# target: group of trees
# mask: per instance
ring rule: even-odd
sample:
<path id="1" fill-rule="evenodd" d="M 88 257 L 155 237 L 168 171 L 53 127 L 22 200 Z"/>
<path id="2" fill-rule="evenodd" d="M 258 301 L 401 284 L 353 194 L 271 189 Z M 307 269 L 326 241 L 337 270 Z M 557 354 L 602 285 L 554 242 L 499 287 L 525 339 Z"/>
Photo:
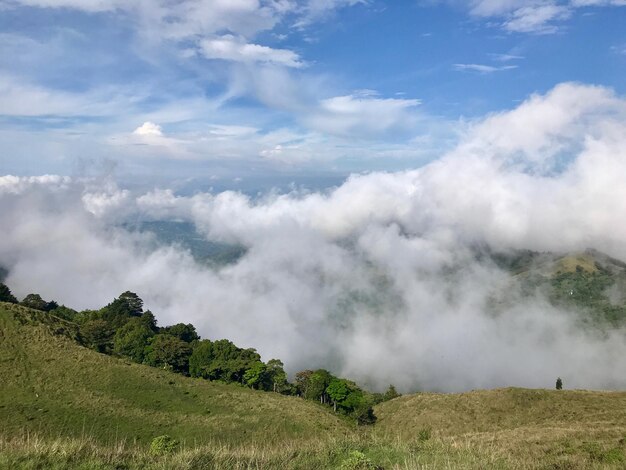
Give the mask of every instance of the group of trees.
<path id="1" fill-rule="evenodd" d="M 189 376 L 229 383 L 235 383 L 255 389 L 302 397 L 332 407 L 334 411 L 354 417 L 360 425 L 375 422 L 372 406 L 377 403 L 400 396 L 392 385 L 385 394 L 375 394 L 365 391 L 352 381 L 334 376 L 326 369 L 306 370 L 297 373 L 295 383 L 290 383 L 281 360 L 272 358 L 265 364 L 255 349 L 239 347 L 227 339 L 214 340 L 201 339 L 193 325 L 180 323 L 159 328 L 155 317 L 149 310 L 143 311 L 143 300 L 133 292 L 127 291 L 99 310 L 76 311 L 52 301 L 46 302 L 37 294 L 29 294 L 19 303 L 27 307 L 52 313 L 79 326 L 79 340 L 83 345 L 101 353 L 125 357 L 135 362 L 166 369 Z M 0 301 L 18 303 L 7 287 L 0 283 Z"/>
<path id="2" fill-rule="evenodd" d="M 359 424 L 370 424 L 375 422 L 376 418 L 373 413 L 372 406 L 383 401 L 387 401 L 400 396 L 392 384 L 384 394 L 367 392 L 358 386 L 355 382 L 335 376 L 325 369 L 316 370 L 304 370 L 297 373 L 295 377 L 295 387 L 297 395 L 306 399 L 313 400 L 332 407 L 337 412 L 341 412 L 355 417 Z"/>
<path id="3" fill-rule="evenodd" d="M 1 283 L 0 284 L 0 302 L 18 303 L 18 300 L 14 297 L 9 288 L 5 284 Z"/>

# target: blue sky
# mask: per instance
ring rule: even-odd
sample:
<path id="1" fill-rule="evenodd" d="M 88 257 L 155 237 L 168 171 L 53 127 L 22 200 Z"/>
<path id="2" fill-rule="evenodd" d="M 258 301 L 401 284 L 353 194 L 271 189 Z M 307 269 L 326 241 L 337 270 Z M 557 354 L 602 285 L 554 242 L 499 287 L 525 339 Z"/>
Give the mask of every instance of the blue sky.
<path id="1" fill-rule="evenodd" d="M 468 126 L 492 113 L 513 109 L 533 93 L 545 93 L 561 82 L 573 81 L 610 87 L 622 96 L 626 90 L 626 0 L 453 0 L 447 1 L 311 0 L 0 0 L 0 173 L 21 175 L 98 173 L 112 169 L 127 181 L 139 177 L 152 181 L 196 179 L 224 183 L 250 178 L 321 176 L 333 178 L 353 172 L 415 168 L 438 157 L 452 147 Z"/>

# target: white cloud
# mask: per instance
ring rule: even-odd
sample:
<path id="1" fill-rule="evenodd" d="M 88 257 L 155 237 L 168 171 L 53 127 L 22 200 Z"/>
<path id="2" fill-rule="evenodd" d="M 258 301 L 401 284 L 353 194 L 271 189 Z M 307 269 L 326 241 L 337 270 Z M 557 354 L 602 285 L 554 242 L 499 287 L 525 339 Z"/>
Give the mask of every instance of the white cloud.
<path id="1" fill-rule="evenodd" d="M 174 2 L 163 0 L 148 1 L 140 0 L 11 0 L 6 7 L 21 5 L 44 8 L 73 9 L 93 14 L 106 12 L 117 11 L 132 15 L 137 18 L 146 38 L 162 37 L 176 40 L 181 39 L 210 37 L 225 30 L 249 39 L 261 32 L 270 30 L 283 21 L 290 18 L 299 28 L 322 19 L 328 14 L 338 9 L 366 3 L 367 0 L 185 0 Z"/>
<path id="2" fill-rule="evenodd" d="M 295 26 L 300 27 L 305 27 L 316 21 L 318 21 L 328 15 L 341 8 L 349 6 L 354 6 L 360 4 L 367 4 L 369 0 L 307 0 L 300 8 L 300 19 L 296 22 Z"/>
<path id="3" fill-rule="evenodd" d="M 501 71 L 514 69 L 519 66 L 513 65 L 497 66 L 493 66 L 481 64 L 454 64 L 454 69 L 462 71 L 474 71 L 486 74 Z"/>
<path id="4" fill-rule="evenodd" d="M 245 126 L 223 125 L 210 125 L 209 134 L 220 137 L 228 138 L 231 137 L 240 137 L 253 135 L 258 133 L 259 129 L 253 127 Z"/>
<path id="5" fill-rule="evenodd" d="M 471 0 L 463 1 L 468 5 L 472 14 L 479 16 L 491 16 L 507 14 L 520 8 L 539 5 L 549 3 L 553 3 L 553 0 Z"/>
<path id="6" fill-rule="evenodd" d="M 420 104 L 419 100 L 413 99 L 379 98 L 368 94 L 354 94 L 334 97 L 322 100 L 317 108 L 311 111 L 302 117 L 303 121 L 312 128 L 326 133 L 340 135 L 357 135 L 374 137 L 388 132 L 399 131 L 406 131 L 412 127 L 417 117 L 414 108 Z"/>
<path id="7" fill-rule="evenodd" d="M 65 176 L 53 175 L 44 175 L 38 176 L 20 177 L 12 175 L 0 176 L 0 194 L 20 194 L 33 188 L 39 186 L 43 186 L 53 191 L 67 189 L 72 182 L 71 178 Z"/>
<path id="8" fill-rule="evenodd" d="M 489 54 L 489 56 L 494 60 L 500 62 L 507 62 L 524 59 L 525 57 L 513 54 L 494 54 Z"/>
<path id="9" fill-rule="evenodd" d="M 266 357 L 281 357 L 291 372 L 305 368 L 327 367 L 338 373 L 382 388 L 392 381 L 404 389 L 462 390 L 509 385 L 541 387 L 558 375 L 567 376 L 572 388 L 624 388 L 626 373 L 626 352 L 623 332 L 597 334 L 576 324 L 574 314 L 551 306 L 544 299 L 518 297 L 513 278 L 473 256 L 470 248 L 478 244 L 501 250 L 520 249 L 563 251 L 596 248 L 626 260 L 626 225 L 615 222 L 626 219 L 626 155 L 626 101 L 604 88 L 564 83 L 545 95 L 534 95 L 516 109 L 489 116 L 469 127 L 461 145 L 441 159 L 415 171 L 354 176 L 332 192 L 277 195 L 255 200 L 236 192 L 179 196 L 167 188 L 134 196 L 110 184 L 74 183 L 52 176 L 37 181 L 10 177 L 0 178 L 0 187 L 13 188 L 10 195 L 0 190 L 0 208 L 5 222 L 0 227 L 0 262 L 10 267 L 9 285 L 20 296 L 32 291 L 82 309 L 101 306 L 126 289 L 137 292 L 162 323 L 193 322 L 202 334 L 212 338 L 227 337 L 244 346 L 256 347 Z M 144 237 L 128 235 L 103 223 L 139 216 L 190 220 L 210 239 L 244 244 L 249 250 L 237 263 L 215 270 L 197 265 L 186 252 L 171 248 L 153 249 Z M 544 172 L 544 164 L 566 146 L 571 160 L 558 171 Z M 496 315 L 485 314 L 493 295 L 504 289 L 511 302 Z"/>
<path id="10" fill-rule="evenodd" d="M 132 0 L 125 2 L 118 0 L 12 0 L 12 4 L 20 4 L 28 6 L 44 8 L 61 8 L 74 9 L 94 13 L 111 11 L 122 6 L 134 3 L 134 1 Z"/>
<path id="11" fill-rule="evenodd" d="M 74 93 L 36 85 L 14 76 L 6 75 L 0 78 L 0 108 L 5 115 L 22 116 L 103 116 L 116 114 L 128 109 L 137 96 L 132 97 L 110 87 L 96 89 L 81 93 Z"/>
<path id="12" fill-rule="evenodd" d="M 282 357 L 290 371 L 320 367 L 382 388 L 391 382 L 405 389 L 458 390 L 509 385 L 544 387 L 561 374 L 575 388 L 623 388 L 626 384 L 626 344 L 623 330 L 597 334 L 588 326 L 578 327 L 575 312 L 552 307 L 540 296 L 524 299 L 515 289 L 515 279 L 473 256 L 472 247 L 479 245 L 501 250 L 574 251 L 592 247 L 626 260 L 626 201 L 626 140 L 626 101 L 605 88 L 564 83 L 545 95 L 534 95 L 515 109 L 489 116 L 470 126 L 460 146 L 433 163 L 414 171 L 353 176 L 334 191 L 272 195 L 256 199 L 232 191 L 183 197 L 166 188 L 134 196 L 106 183 L 102 188 L 83 182 L 41 184 L 11 177 L 0 180 L 0 188 L 21 186 L 19 195 L 0 192 L 0 208 L 4 222 L 0 227 L 0 262 L 11 268 L 7 282 L 18 296 L 34 291 L 77 308 L 97 308 L 127 289 L 137 292 L 162 323 L 191 322 L 209 338 L 228 337 L 243 346 L 258 348 L 264 358 Z M 139 216 L 191 220 L 206 238 L 242 244 L 249 249 L 237 263 L 215 270 L 200 266 L 185 252 L 172 248 L 155 249 L 142 237 L 116 230 L 108 224 Z M 504 290 L 510 302 L 496 315 L 486 314 L 495 294 Z M 567 147 L 568 161 L 548 172 L 544 165 Z"/>
<path id="13" fill-rule="evenodd" d="M 517 9 L 510 16 L 503 24 L 504 28 L 509 31 L 527 33 L 554 33 L 559 29 L 553 22 L 567 19 L 571 14 L 570 8 L 549 4 L 548 5 L 530 6 Z"/>
<path id="14" fill-rule="evenodd" d="M 593 6 L 626 6 L 626 0 L 570 0 L 570 3 L 574 6 L 578 7 Z"/>
<path id="15" fill-rule="evenodd" d="M 161 136 L 163 135 L 161 126 L 151 122 L 145 122 L 133 131 L 133 134 L 143 136 Z"/>
<path id="16" fill-rule="evenodd" d="M 613 114 L 621 118 L 626 118 L 624 102 L 616 98 L 611 91 L 603 87 L 585 86 L 573 83 L 565 83 L 557 86 L 545 95 L 534 94 L 514 110 L 492 115 L 471 127 L 469 135 L 459 147 L 457 151 L 466 155 L 486 155 L 507 159 L 521 158 L 525 162 L 532 162 L 536 170 L 549 168 L 563 152 L 572 153 L 577 151 L 586 138 L 594 138 L 603 133 L 608 117 Z"/>
<path id="17" fill-rule="evenodd" d="M 224 60 L 248 63 L 254 63 L 256 62 L 298 68 L 302 67 L 304 64 L 296 53 L 290 50 L 284 49 L 274 49 L 269 47 L 256 44 L 246 43 L 243 38 L 237 38 L 231 35 L 202 40 L 199 46 L 203 56 L 208 59 L 220 59 Z"/>
<path id="18" fill-rule="evenodd" d="M 459 2 L 467 6 L 471 15 L 483 18 L 498 18 L 502 20 L 500 26 L 504 29 L 511 32 L 543 34 L 554 33 L 558 31 L 563 21 L 571 17 L 575 10 L 584 7 L 614 7 L 626 5 L 626 0 L 464 0 Z M 453 0 L 442 0 L 454 4 L 459 3 Z"/>

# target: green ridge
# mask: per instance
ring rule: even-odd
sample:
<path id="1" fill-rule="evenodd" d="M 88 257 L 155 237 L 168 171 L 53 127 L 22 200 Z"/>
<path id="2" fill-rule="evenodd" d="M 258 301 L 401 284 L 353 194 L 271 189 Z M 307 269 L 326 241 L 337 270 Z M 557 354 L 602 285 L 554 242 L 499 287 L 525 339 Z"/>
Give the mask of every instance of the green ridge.
<path id="1" fill-rule="evenodd" d="M 308 439 L 321 433 L 340 434 L 350 431 L 348 424 L 315 404 L 296 398 L 198 379 L 191 379 L 177 374 L 104 355 L 78 345 L 71 339 L 76 331 L 72 324 L 48 314 L 16 305 L 1 303 L 0 308 L 0 418 L 3 433 L 12 434 L 28 432 L 51 436 L 91 436 L 104 443 L 121 439 L 147 443 L 155 436 L 166 434 L 183 441 L 199 444 L 214 441 L 233 443 L 254 440 L 269 440 Z"/>

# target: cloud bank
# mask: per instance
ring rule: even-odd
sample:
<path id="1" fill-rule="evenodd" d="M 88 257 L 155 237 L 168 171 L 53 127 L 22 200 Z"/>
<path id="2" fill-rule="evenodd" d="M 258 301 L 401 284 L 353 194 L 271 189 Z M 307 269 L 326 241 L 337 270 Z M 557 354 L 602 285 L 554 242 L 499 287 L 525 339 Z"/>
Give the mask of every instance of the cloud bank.
<path id="1" fill-rule="evenodd" d="M 626 388 L 626 343 L 624 331 L 601 332 L 580 329 L 572 313 L 556 309 L 541 298 L 522 298 L 507 275 L 486 261 L 478 261 L 472 248 L 479 245 L 501 250 L 575 251 L 591 247 L 626 260 L 626 101 L 606 88 L 566 83 L 543 95 L 534 95 L 514 110 L 495 114 L 468 126 L 459 146 L 436 161 L 414 171 L 355 175 L 331 192 L 271 194 L 255 199 L 233 191 L 180 196 L 168 188 L 137 194 L 109 182 L 53 176 L 24 178 L 0 176 L 1 241 L 0 262 L 11 270 L 7 282 L 20 297 L 31 291 L 78 308 L 98 308 L 126 289 L 137 292 L 162 323 L 193 322 L 205 338 L 230 338 L 239 345 L 256 347 L 265 359 L 281 357 L 291 373 L 303 368 L 324 367 L 380 389 L 392 382 L 404 390 L 426 389 L 451 391 L 511 385 L 548 388 L 559 375 L 570 388 Z M 200 265 L 188 253 L 176 247 L 155 248 L 146 235 L 130 234 L 116 224 L 136 218 L 192 221 L 207 239 L 242 244 L 248 252 L 235 263 L 215 270 Z M 493 294 L 505 290 L 510 301 L 496 313 L 488 307 Z M 354 107 L 351 97 L 341 106 Z"/>

